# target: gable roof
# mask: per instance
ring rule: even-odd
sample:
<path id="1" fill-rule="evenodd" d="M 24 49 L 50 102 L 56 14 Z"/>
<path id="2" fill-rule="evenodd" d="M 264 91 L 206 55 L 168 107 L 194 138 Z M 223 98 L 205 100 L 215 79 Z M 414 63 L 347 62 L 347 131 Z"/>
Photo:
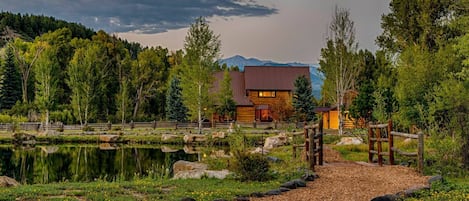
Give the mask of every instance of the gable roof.
<path id="1" fill-rule="evenodd" d="M 245 85 L 244 81 L 245 77 L 243 72 L 230 71 L 231 82 L 231 86 L 233 94 L 233 99 L 236 103 L 236 105 L 241 106 L 252 106 L 253 104 L 248 98 L 246 95 Z M 222 72 L 216 72 L 214 76 L 215 78 L 213 89 L 216 93 L 220 91 L 220 85 L 223 80 L 224 72 L 225 71 L 220 71 Z"/>
<path id="2" fill-rule="evenodd" d="M 308 66 L 287 66 L 283 67 L 273 66 L 245 66 L 244 70 L 245 86 L 245 90 L 281 90 L 294 91 L 294 82 L 299 76 L 304 75 L 310 81 L 310 74 Z"/>

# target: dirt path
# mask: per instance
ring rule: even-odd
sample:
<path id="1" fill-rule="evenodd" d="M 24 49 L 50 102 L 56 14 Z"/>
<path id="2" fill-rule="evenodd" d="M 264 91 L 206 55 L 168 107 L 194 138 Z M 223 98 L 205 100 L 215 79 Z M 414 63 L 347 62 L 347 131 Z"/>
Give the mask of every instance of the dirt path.
<path id="1" fill-rule="evenodd" d="M 394 194 L 410 188 L 425 186 L 428 182 L 428 177 L 421 176 L 413 169 L 400 166 L 386 166 L 380 167 L 376 165 L 365 163 L 345 162 L 338 153 L 328 148 L 325 151 L 325 166 L 317 166 L 316 172 L 320 177 L 314 181 L 307 183 L 307 187 L 293 190 L 283 193 L 280 195 L 261 198 L 253 198 L 250 200 L 259 201 L 275 200 L 278 201 L 333 201 L 337 200 L 344 201 L 368 201 L 377 196 L 388 194 Z"/>

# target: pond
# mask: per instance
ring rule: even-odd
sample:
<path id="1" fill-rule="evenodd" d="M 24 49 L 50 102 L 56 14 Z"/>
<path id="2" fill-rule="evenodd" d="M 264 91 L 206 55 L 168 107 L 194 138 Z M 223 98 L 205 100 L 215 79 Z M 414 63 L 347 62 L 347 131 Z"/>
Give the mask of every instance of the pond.
<path id="1" fill-rule="evenodd" d="M 57 182 L 61 181 L 84 182 L 96 180 L 115 181 L 130 180 L 133 178 L 146 176 L 157 177 L 161 177 L 169 174 L 173 163 L 179 160 L 195 161 L 198 160 L 199 154 L 192 152 L 186 153 L 184 150 L 157 146 L 134 147 L 127 145 L 118 145 L 102 144 L 98 145 L 83 144 L 79 145 L 59 145 L 47 146 L 19 147 L 11 145 L 4 145 L 0 146 L 0 175 L 12 177 L 22 184 L 35 184 Z"/>

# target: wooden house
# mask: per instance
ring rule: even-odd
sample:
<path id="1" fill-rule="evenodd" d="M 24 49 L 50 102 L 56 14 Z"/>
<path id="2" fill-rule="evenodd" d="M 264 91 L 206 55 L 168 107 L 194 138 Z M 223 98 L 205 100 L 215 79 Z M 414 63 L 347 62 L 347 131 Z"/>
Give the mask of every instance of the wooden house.
<path id="1" fill-rule="evenodd" d="M 233 98 L 236 103 L 236 115 L 233 120 L 240 122 L 267 121 L 273 121 L 272 106 L 280 104 L 291 104 L 294 87 L 294 81 L 299 77 L 304 75 L 309 81 L 310 77 L 309 66 L 245 66 L 244 72 L 230 72 L 231 82 L 233 93 Z M 219 86 L 223 78 L 223 72 L 219 72 L 215 74 L 215 80 L 214 87 L 215 91 L 219 91 Z M 224 118 L 217 118 L 215 114 L 214 121 L 220 121 Z"/>

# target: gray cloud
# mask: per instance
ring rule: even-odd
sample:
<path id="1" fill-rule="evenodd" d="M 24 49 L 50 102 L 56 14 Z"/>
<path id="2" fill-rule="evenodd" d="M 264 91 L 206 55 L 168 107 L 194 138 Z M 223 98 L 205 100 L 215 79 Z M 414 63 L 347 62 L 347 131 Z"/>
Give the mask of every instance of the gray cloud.
<path id="1" fill-rule="evenodd" d="M 207 17 L 216 16 L 228 17 L 235 16 L 267 16 L 277 13 L 277 9 L 260 5 L 251 0 L 63 0 L 59 1 L 43 0 L 31 0 L 27 1 L 19 0 L 0 0 L 1 9 L 5 11 L 53 16 L 59 19 L 81 23 L 97 30 L 102 29 L 109 32 L 124 32 L 133 31 L 141 33 L 158 33 L 173 29 L 183 28 L 189 26 L 196 17 L 203 16 Z"/>

